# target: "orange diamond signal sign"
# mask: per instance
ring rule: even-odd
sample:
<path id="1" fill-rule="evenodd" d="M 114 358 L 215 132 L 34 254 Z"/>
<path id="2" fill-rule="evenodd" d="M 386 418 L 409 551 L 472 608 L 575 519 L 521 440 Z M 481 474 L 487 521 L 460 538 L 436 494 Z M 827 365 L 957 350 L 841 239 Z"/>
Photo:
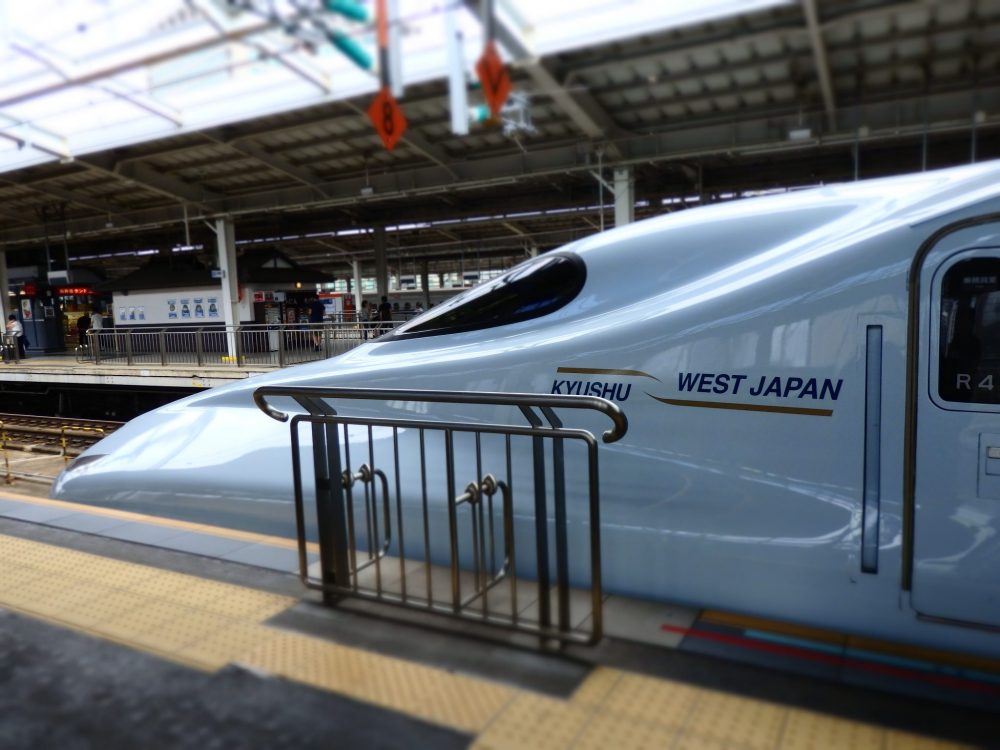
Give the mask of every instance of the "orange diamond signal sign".
<path id="1" fill-rule="evenodd" d="M 400 107 L 391 93 L 388 87 L 383 87 L 373 100 L 368 110 L 368 115 L 383 143 L 386 149 L 391 151 L 402 136 L 407 126 L 407 121 Z"/>
<path id="2" fill-rule="evenodd" d="M 481 83 L 484 96 L 493 116 L 497 117 L 510 93 L 511 87 L 511 80 L 506 68 L 503 64 L 496 46 L 495 42 L 491 40 L 487 44 L 476 65 L 477 75 Z"/>

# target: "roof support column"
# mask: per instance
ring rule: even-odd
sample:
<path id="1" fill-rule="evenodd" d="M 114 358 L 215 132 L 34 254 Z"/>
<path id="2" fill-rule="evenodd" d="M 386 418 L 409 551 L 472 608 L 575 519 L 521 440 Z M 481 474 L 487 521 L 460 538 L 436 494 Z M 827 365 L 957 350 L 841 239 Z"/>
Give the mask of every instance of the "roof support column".
<path id="1" fill-rule="evenodd" d="M 2 323 L 6 326 L 7 317 L 10 312 L 8 308 L 9 304 L 9 282 L 7 266 L 6 250 L 0 250 L 0 314 L 2 314 Z"/>
<path id="2" fill-rule="evenodd" d="M 362 309 L 363 296 L 362 287 L 362 279 L 361 262 L 357 260 L 351 260 L 353 280 L 352 284 L 356 315 L 360 316 Z"/>
<path id="3" fill-rule="evenodd" d="M 386 237 L 384 225 L 376 225 L 373 230 L 373 242 L 375 258 L 377 293 L 380 298 L 388 295 L 388 274 L 386 252 Z"/>
<path id="4" fill-rule="evenodd" d="M 429 309 L 431 304 L 429 284 L 429 263 L 427 260 L 423 260 L 421 266 L 421 288 L 423 291 L 425 309 Z"/>
<path id="5" fill-rule="evenodd" d="M 222 305 L 227 333 L 227 345 L 228 355 L 233 358 L 237 357 L 236 336 L 236 327 L 239 323 L 237 273 L 234 225 L 232 218 L 216 219 L 215 229 L 219 267 L 222 274 L 221 286 L 222 298 Z"/>
<path id="6" fill-rule="evenodd" d="M 615 226 L 621 226 L 634 222 L 635 186 L 633 173 L 631 168 L 615 168 L 614 173 Z"/>

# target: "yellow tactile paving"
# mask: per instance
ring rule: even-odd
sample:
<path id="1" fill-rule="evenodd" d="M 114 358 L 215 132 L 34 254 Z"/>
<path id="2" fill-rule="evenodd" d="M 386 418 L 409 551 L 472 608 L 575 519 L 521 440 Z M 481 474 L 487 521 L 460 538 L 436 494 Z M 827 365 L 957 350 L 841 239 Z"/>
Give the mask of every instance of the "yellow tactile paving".
<path id="1" fill-rule="evenodd" d="M 264 622 L 296 601 L 291 598 L 0 534 L 0 606 L 201 669 L 214 670 L 235 663 L 473 734 L 477 748 L 745 748 L 860 748 L 942 750 L 958 746 L 753 699 L 613 669 L 597 667 L 568 699 L 558 699 L 484 679 L 399 659 L 268 626 Z"/>
<path id="2" fill-rule="evenodd" d="M 472 746 L 484 750 L 519 750 L 523 748 L 535 748 L 539 750 L 555 750 L 571 746 L 591 717 L 590 711 L 562 700 L 530 694 L 524 694 L 515 698 L 489 725 Z"/>
<path id="3" fill-rule="evenodd" d="M 190 531 L 211 534 L 217 536 L 290 549 L 297 549 L 297 543 L 294 539 L 279 537 L 168 518 L 147 515 L 139 513 L 104 507 L 21 494 L 6 489 L 2 492 L 4 498 L 10 499 L 39 506 L 65 509 L 69 511 L 120 519 L 124 522 L 132 521 L 172 528 L 182 531 Z M 307 543 L 307 549 L 318 554 L 318 546 L 314 543 Z"/>
<path id="4" fill-rule="evenodd" d="M 599 706 L 605 710 L 624 717 L 644 720 L 664 726 L 679 728 L 687 721 L 698 699 L 706 692 L 693 687 L 676 682 L 632 674 L 622 673 L 622 677 Z"/>
<path id="5" fill-rule="evenodd" d="M 765 750 L 776 747 L 789 711 L 784 707 L 759 700 L 740 697 L 713 691 L 702 691 L 685 727 L 686 732 L 734 746 Z"/>
<path id="6" fill-rule="evenodd" d="M 791 750 L 881 750 L 884 733 L 872 726 L 801 710 L 794 710 L 789 712 L 783 731 L 782 746 Z"/>
<path id="7" fill-rule="evenodd" d="M 597 666 L 574 692 L 570 699 L 573 703 L 586 706 L 594 706 L 603 702 L 614 688 L 624 677 L 623 673 L 617 670 Z"/>
<path id="8" fill-rule="evenodd" d="M 605 713 L 597 713 L 573 743 L 574 750 L 603 750 L 620 747 L 635 750 L 660 750 L 664 748 L 670 748 L 680 735 L 678 729 L 632 718 L 625 720 L 620 715 Z"/>

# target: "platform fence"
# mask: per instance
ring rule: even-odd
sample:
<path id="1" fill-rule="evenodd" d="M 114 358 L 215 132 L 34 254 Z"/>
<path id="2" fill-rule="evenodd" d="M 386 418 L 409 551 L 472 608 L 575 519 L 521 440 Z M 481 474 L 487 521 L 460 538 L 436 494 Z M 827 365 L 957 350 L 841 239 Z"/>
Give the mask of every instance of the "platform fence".
<path id="1" fill-rule="evenodd" d="M 627 420 L 618 406 L 604 399 L 582 396 L 266 386 L 255 390 L 256 405 L 276 420 L 289 421 L 300 576 L 306 587 L 321 591 L 329 603 L 352 596 L 538 636 L 543 641 L 593 644 L 602 637 L 602 604 L 598 443 L 590 431 L 565 427 L 556 412 L 566 410 L 597 411 L 612 419 L 613 427 L 602 435 L 606 443 L 618 440 L 627 432 Z M 522 424 L 493 423 L 479 419 L 438 421 L 423 415 L 446 404 L 452 413 L 480 409 L 481 414 L 519 414 Z M 352 401 L 359 412 L 404 412 L 404 417 L 341 415 L 335 406 Z M 311 529 L 319 541 L 318 571 L 308 565 L 307 540 Z M 292 416 L 274 407 L 273 401 L 295 404 L 305 411 Z M 311 440 L 304 443 L 302 433 L 307 426 Z"/>
<path id="2" fill-rule="evenodd" d="M 91 329 L 86 332 L 86 343 L 76 349 L 77 361 L 82 362 L 153 366 L 198 365 L 281 367 L 324 359 L 340 354 L 386 333 L 401 323 L 338 321 L 325 323 L 272 325 L 256 324 L 233 326 L 116 328 Z"/>

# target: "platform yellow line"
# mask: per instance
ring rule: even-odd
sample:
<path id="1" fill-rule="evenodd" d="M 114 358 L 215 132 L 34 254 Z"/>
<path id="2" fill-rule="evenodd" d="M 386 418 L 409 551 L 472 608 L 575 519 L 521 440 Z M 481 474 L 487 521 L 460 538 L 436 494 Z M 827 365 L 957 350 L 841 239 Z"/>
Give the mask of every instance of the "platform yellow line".
<path id="1" fill-rule="evenodd" d="M 192 522 L 74 502 L 25 495 L 4 489 L 0 491 L 0 499 L 10 499 L 39 506 L 62 508 L 72 511 L 173 528 L 180 530 L 209 534 L 221 537 L 291 549 L 297 549 L 297 542 L 292 539 Z M 318 545 L 307 541 L 307 551 L 318 554 Z"/>
<path id="2" fill-rule="evenodd" d="M 294 598 L 0 534 L 0 605 L 39 619 L 205 671 L 235 663 L 475 735 L 475 748 L 739 747 L 758 748 L 841 747 L 862 748 L 960 747 L 874 726 L 624 671 L 597 667 L 567 701 L 489 680 L 412 662 L 269 626 L 265 621 L 295 603 Z"/>

